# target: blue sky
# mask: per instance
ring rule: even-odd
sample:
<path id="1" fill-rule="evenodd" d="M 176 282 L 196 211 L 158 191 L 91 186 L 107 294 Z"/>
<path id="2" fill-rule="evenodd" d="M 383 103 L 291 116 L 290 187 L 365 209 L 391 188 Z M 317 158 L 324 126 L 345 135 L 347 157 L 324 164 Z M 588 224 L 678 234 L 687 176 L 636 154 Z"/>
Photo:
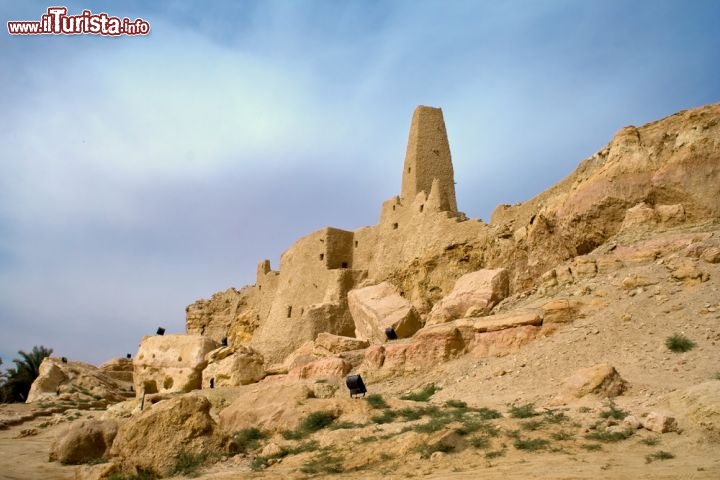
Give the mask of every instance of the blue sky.
<path id="1" fill-rule="evenodd" d="M 683 109 L 720 101 L 720 3 L 713 1 L 335 1 L 137 1 L 68 1 L 70 15 L 86 10 L 148 20 L 152 29 L 148 37 L 49 36 L 29 37 L 0 34 L 0 356 L 7 364 L 17 351 L 41 344 L 54 348 L 57 354 L 95 363 L 136 351 L 139 338 L 163 325 L 171 332 L 183 332 L 185 306 L 216 291 L 253 282 L 256 262 L 269 257 L 276 268 L 278 257 L 296 238 L 327 225 L 350 229 L 377 223 L 381 201 L 399 193 L 401 168 L 411 113 L 417 104 L 443 107 L 454 161 L 460 210 L 486 221 L 496 204 L 525 201 L 568 175 L 579 162 L 603 146 L 621 126 L 646 123 Z M 51 3 L 0 0 L 2 27 L 8 20 L 39 20 Z"/>

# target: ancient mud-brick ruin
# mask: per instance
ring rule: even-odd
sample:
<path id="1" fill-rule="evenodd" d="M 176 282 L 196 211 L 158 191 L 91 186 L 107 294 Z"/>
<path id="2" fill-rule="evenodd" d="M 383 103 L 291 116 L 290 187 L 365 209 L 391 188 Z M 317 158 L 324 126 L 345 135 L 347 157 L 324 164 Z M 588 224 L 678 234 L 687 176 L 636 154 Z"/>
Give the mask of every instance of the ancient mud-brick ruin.
<path id="1" fill-rule="evenodd" d="M 413 115 L 403 169 L 401 193 L 382 204 L 379 225 L 348 231 L 327 227 L 300 239 L 282 255 L 279 270 L 272 270 L 268 259 L 258 265 L 256 285 L 243 289 L 239 297 L 233 300 L 232 311 L 227 315 L 202 316 L 196 314 L 197 304 L 188 308 L 188 334 L 204 333 L 217 339 L 228 336 L 231 342 L 247 341 L 252 333 L 251 345 L 265 356 L 267 362 L 279 362 L 306 340 L 313 340 L 321 331 L 346 336 L 354 336 L 355 326 L 347 305 L 347 293 L 358 285 L 380 283 L 417 258 L 440 253 L 449 245 L 460 244 L 479 237 L 486 225 L 479 221 L 470 221 L 457 208 L 451 155 L 441 108 L 419 106 Z M 413 301 L 422 303 L 421 296 L 410 292 L 401 292 Z M 233 325 L 233 319 L 239 319 L 239 324 Z M 420 311 L 427 310 L 419 303 Z"/>

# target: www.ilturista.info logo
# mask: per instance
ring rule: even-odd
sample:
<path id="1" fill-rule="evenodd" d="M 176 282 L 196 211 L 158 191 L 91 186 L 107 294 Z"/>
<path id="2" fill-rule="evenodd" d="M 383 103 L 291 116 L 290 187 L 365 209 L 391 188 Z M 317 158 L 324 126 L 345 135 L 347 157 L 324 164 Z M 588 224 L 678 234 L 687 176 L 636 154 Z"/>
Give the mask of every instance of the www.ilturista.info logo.
<path id="1" fill-rule="evenodd" d="M 7 21 L 8 31 L 11 35 L 28 35 L 61 34 L 71 35 L 78 34 L 89 34 L 114 36 L 125 35 L 147 35 L 150 31 L 150 24 L 141 18 L 131 21 L 127 18 L 112 17 L 105 13 L 94 14 L 89 10 L 85 10 L 79 15 L 67 15 L 67 7 L 50 7 L 42 16 L 40 21 Z"/>

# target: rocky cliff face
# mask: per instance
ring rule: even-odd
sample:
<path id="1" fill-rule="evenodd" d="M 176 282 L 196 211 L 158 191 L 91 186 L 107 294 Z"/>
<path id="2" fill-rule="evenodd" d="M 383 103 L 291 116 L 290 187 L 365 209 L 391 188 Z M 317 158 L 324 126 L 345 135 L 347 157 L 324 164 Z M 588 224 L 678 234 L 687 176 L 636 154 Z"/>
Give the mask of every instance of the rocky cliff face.
<path id="1" fill-rule="evenodd" d="M 344 296 L 354 288 L 390 281 L 425 320 L 432 307 L 451 291 L 458 277 L 483 268 L 504 268 L 508 271 L 510 293 L 535 288 L 540 277 L 559 263 L 590 253 L 624 228 L 670 228 L 677 225 L 717 221 L 720 211 L 720 107 L 719 103 L 682 112 L 641 127 L 628 126 L 620 130 L 607 146 L 581 163 L 575 171 L 558 184 L 529 201 L 515 205 L 499 205 L 494 212 L 489 225 L 466 218 L 448 205 L 455 192 L 442 192 L 451 188 L 452 167 L 449 154 L 430 156 L 434 145 L 447 145 L 441 111 L 420 106 L 413 119 L 405 168 L 414 173 L 403 172 L 403 195 L 383 204 L 380 224 L 350 232 L 327 229 L 301 239 L 286 252 L 279 272 L 270 270 L 268 261 L 256 284 L 239 292 L 232 289 L 188 306 L 187 331 L 219 338 L 230 335 L 237 344 L 250 343 L 271 362 L 278 362 L 304 342 L 312 340 L 321 331 L 352 336 L 353 326 L 345 327 L 350 317 Z M 431 182 L 433 168 L 442 173 L 442 181 Z M 420 129 L 433 133 L 425 141 Z"/>

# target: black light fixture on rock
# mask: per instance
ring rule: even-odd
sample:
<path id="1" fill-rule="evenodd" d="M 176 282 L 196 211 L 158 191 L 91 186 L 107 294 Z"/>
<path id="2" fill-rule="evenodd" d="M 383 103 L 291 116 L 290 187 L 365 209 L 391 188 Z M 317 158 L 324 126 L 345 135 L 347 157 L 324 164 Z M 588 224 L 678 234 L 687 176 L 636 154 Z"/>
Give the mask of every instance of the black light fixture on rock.
<path id="1" fill-rule="evenodd" d="M 360 375 L 351 375 L 347 376 L 346 381 L 346 385 L 350 392 L 351 398 L 355 395 L 361 394 L 364 396 L 367 391 L 363 381 Z"/>
<path id="2" fill-rule="evenodd" d="M 165 331 L 165 328 L 161 327 L 160 326 L 157 330 L 156 334 L 161 336 L 164 335 Z"/>
<path id="3" fill-rule="evenodd" d="M 397 340 L 398 338 L 397 334 L 393 328 L 392 327 L 388 327 L 385 329 L 385 333 L 388 340 Z"/>
<path id="4" fill-rule="evenodd" d="M 68 363 L 68 359 L 65 357 L 61 357 L 61 362 L 64 363 Z"/>

